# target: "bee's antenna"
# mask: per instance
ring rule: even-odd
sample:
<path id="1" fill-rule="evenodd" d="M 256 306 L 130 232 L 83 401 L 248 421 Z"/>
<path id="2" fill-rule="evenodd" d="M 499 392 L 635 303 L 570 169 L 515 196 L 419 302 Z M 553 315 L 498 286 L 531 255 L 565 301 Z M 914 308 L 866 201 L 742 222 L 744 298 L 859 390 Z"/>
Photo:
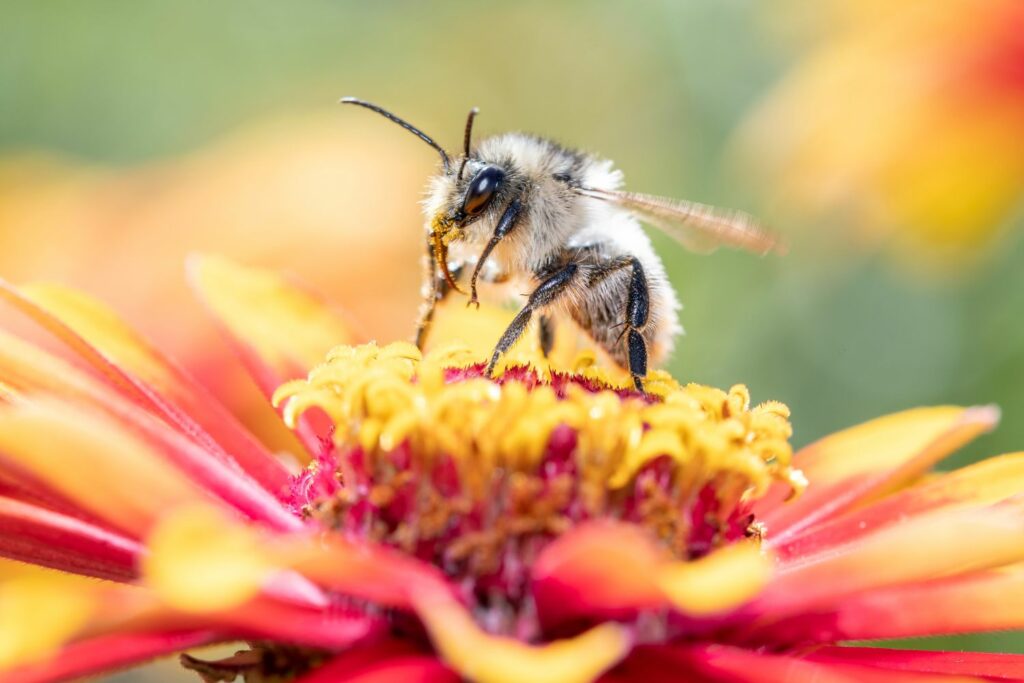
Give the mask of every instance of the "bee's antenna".
<path id="1" fill-rule="evenodd" d="M 420 130 L 402 119 L 378 106 L 360 99 L 352 97 L 344 97 L 338 102 L 344 104 L 353 104 L 364 107 L 381 115 L 412 133 L 436 150 L 440 155 L 446 173 L 450 173 L 451 168 L 450 164 L 450 160 L 444 149 L 431 138 Z"/>
<path id="2" fill-rule="evenodd" d="M 472 107 L 468 114 L 465 127 L 464 140 L 464 157 L 460 165 L 456 180 L 460 181 L 470 153 L 470 149 L 472 130 L 475 118 L 479 112 L 478 107 Z"/>

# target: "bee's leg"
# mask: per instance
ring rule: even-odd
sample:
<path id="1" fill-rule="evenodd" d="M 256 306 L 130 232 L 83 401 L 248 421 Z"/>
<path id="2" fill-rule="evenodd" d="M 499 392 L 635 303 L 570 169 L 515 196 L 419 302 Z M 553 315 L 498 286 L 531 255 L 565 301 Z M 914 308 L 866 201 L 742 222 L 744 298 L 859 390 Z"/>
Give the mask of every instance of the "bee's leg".
<path id="1" fill-rule="evenodd" d="M 558 270 L 539 285 L 530 296 L 525 306 L 515 317 L 501 337 L 496 346 L 486 372 L 489 377 L 501 356 L 508 351 L 521 336 L 536 310 L 541 309 L 555 301 L 570 285 L 578 272 L 578 266 L 574 263 L 569 263 Z"/>
<path id="2" fill-rule="evenodd" d="M 587 282 L 588 288 L 594 288 L 610 276 L 629 267 L 631 273 L 626 291 L 626 319 L 621 324 L 623 330 L 615 344 L 621 343 L 621 338 L 626 337 L 626 360 L 637 391 L 643 392 L 643 378 L 647 375 L 648 355 L 646 341 L 642 333 L 649 319 L 650 300 L 648 283 L 642 265 L 636 257 L 626 256 L 603 261 L 591 272 Z"/>
<path id="3" fill-rule="evenodd" d="M 433 254 L 432 247 L 428 239 L 426 260 L 425 281 L 422 288 L 423 300 L 421 307 L 414 340 L 417 347 L 422 351 L 432 323 L 437 304 L 445 299 L 452 289 L 445 279 L 439 275 Z M 460 264 L 451 270 L 453 277 L 457 280 L 464 267 Z"/>
<path id="4" fill-rule="evenodd" d="M 541 350 L 544 357 L 547 358 L 553 348 L 555 340 L 555 324 L 553 318 L 549 315 L 544 314 L 539 317 L 539 331 Z"/>
<path id="5" fill-rule="evenodd" d="M 647 375 L 648 351 L 642 332 L 649 319 L 650 298 L 648 283 L 642 266 L 638 259 L 632 258 L 630 264 L 632 271 L 629 285 L 626 312 L 626 332 L 629 368 L 637 391 L 643 392 L 643 378 Z"/>
<path id="6" fill-rule="evenodd" d="M 490 254 L 500 241 L 508 235 L 514 228 L 521 213 L 522 207 L 521 200 L 517 197 L 512 200 L 499 220 L 491 238 L 478 259 L 471 278 L 470 285 L 471 296 L 467 305 L 475 305 L 479 307 L 477 292 L 477 282 L 483 267 Z"/>

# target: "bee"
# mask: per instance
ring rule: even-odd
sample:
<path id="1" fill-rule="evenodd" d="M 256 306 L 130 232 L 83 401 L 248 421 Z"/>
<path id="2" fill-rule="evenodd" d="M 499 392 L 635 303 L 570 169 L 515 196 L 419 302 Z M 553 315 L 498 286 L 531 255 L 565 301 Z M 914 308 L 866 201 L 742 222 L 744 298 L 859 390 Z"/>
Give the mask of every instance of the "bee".
<path id="1" fill-rule="evenodd" d="M 659 228 L 691 250 L 708 251 L 722 245 L 763 253 L 780 250 L 780 242 L 747 214 L 717 209 L 701 204 L 622 190 L 623 174 L 609 161 L 541 137 L 515 132 L 494 135 L 472 144 L 473 123 L 479 110 L 472 108 L 465 123 L 462 156 L 453 159 L 437 142 L 414 126 L 379 106 L 348 96 L 340 102 L 364 107 L 398 124 L 432 147 L 440 156 L 441 168 L 429 181 L 424 205 L 426 234 L 424 301 L 415 336 L 416 346 L 423 348 L 437 304 L 453 292 L 469 295 L 469 305 L 479 305 L 478 281 L 514 282 L 531 290 L 524 305 L 497 341 L 487 369 L 489 377 L 500 359 L 519 339 L 536 316 L 544 354 L 552 348 L 557 313 L 570 317 L 632 377 L 636 388 L 641 393 L 649 362 L 660 363 L 670 354 L 681 329 L 678 318 L 680 303 L 640 222 Z M 468 274 L 468 293 L 458 281 Z"/>

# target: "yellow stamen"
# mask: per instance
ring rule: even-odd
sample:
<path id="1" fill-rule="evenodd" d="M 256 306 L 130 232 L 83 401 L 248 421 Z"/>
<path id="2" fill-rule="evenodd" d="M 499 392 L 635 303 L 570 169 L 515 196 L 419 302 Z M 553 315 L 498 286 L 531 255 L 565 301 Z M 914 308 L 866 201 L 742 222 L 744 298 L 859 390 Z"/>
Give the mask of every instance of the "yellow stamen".
<path id="1" fill-rule="evenodd" d="M 749 497 L 762 494 L 773 481 L 799 482 L 791 467 L 790 426 L 785 407 L 775 402 L 749 408 L 749 393 L 741 385 L 726 391 L 698 385 L 681 386 L 664 373 L 653 372 L 648 382 L 662 399 L 654 404 L 637 396 L 620 398 L 618 386 L 592 392 L 577 383 L 567 382 L 561 399 L 552 386 L 543 382 L 533 388 L 516 381 L 495 382 L 477 377 L 444 383 L 444 368 L 467 367 L 482 361 L 459 349 L 438 350 L 424 357 L 410 344 L 396 344 L 382 348 L 372 345 L 336 348 L 306 379 L 283 384 L 274 396 L 275 404 L 285 404 L 285 418 L 294 424 L 303 411 L 315 405 L 328 413 L 338 427 L 333 438 L 341 449 L 362 445 L 371 464 L 406 441 L 414 458 L 429 466 L 442 456 L 450 456 L 458 467 L 462 489 L 477 498 L 486 496 L 495 471 L 534 473 L 544 458 L 552 433 L 562 424 L 574 430 L 578 440 L 575 456 L 582 488 L 589 491 L 595 504 L 632 483 L 637 473 L 650 461 L 667 455 L 695 491 L 713 479 L 720 489 Z M 585 358 L 581 369 L 592 369 Z"/>

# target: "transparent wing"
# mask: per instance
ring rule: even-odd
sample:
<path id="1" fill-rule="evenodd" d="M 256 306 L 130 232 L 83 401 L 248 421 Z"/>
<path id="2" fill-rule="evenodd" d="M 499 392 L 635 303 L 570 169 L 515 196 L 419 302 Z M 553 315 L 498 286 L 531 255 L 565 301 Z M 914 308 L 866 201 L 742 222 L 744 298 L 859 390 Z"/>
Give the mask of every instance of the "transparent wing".
<path id="1" fill-rule="evenodd" d="M 780 239 L 764 228 L 751 216 L 741 212 L 724 210 L 698 203 L 630 192 L 606 190 L 580 187 L 575 190 L 580 195 L 609 202 L 632 212 L 643 221 L 661 230 L 690 250 L 703 253 L 713 251 L 721 246 L 738 248 L 762 254 L 774 251 L 782 254 L 786 250 Z"/>

